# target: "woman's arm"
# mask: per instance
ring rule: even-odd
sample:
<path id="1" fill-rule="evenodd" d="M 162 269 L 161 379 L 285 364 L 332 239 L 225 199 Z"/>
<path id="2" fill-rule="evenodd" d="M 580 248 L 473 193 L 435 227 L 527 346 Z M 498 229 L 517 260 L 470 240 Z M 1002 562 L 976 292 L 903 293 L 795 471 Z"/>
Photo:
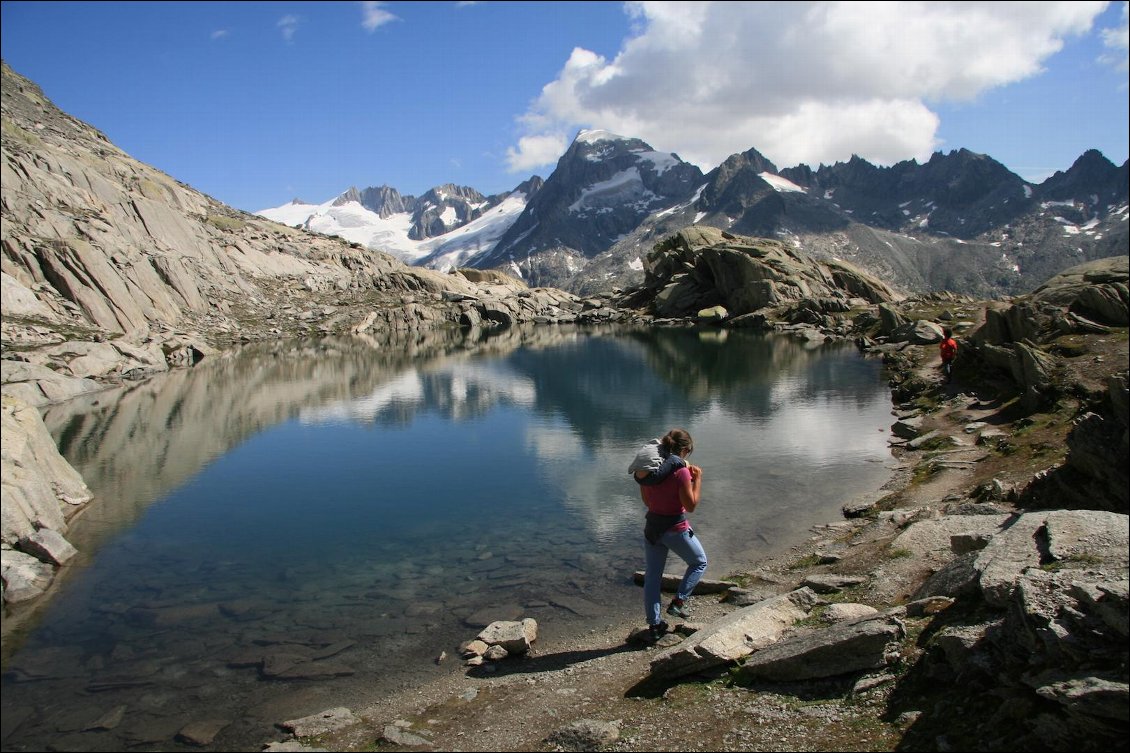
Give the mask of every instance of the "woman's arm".
<path id="1" fill-rule="evenodd" d="M 702 478 L 702 470 L 700 467 L 688 464 L 687 468 L 690 472 L 690 478 L 686 480 L 681 480 L 679 491 L 679 499 L 684 509 L 688 512 L 694 512 L 700 502 Z"/>

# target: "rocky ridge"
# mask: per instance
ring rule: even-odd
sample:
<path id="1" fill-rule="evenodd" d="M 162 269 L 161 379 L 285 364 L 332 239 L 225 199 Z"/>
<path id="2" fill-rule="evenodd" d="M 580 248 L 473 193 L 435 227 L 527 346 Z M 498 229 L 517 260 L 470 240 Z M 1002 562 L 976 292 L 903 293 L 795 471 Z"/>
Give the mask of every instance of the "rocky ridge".
<path id="1" fill-rule="evenodd" d="M 557 291 L 542 291 L 505 276 L 446 274 L 408 266 L 385 254 L 271 222 L 229 208 L 119 151 L 98 131 L 56 109 L 35 85 L 3 66 L 3 340 L 10 353 L 69 341 L 102 342 L 147 351 L 158 369 L 162 360 L 200 357 L 206 347 L 287 336 L 365 331 L 372 334 L 473 323 L 573 319 L 586 307 L 580 299 Z"/>

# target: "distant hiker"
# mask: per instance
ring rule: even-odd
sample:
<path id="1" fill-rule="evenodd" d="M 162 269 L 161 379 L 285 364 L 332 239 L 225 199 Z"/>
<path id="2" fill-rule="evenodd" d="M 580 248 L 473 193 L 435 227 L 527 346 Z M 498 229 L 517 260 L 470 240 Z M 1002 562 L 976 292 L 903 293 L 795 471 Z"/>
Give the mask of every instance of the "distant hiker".
<path id="1" fill-rule="evenodd" d="M 707 557 L 687 518 L 687 513 L 693 512 L 701 500 L 702 468 L 686 463 L 686 458 L 693 450 L 693 439 L 684 429 L 673 429 L 656 442 L 656 455 L 664 459 L 653 471 L 649 470 L 655 462 L 648 462 L 642 467 L 632 471 L 638 482 L 642 499 L 648 510 L 645 517 L 644 542 L 645 557 L 644 598 L 645 615 L 651 640 L 657 640 L 667 632 L 669 624 L 661 619 L 661 585 L 668 553 L 673 550 L 688 566 L 675 596 L 666 610 L 668 614 L 684 619 L 688 617 L 687 601 L 704 574 L 708 564 Z M 660 475 L 668 464 L 672 470 L 655 484 L 644 483 L 652 475 Z M 629 467 L 634 469 L 641 455 L 650 455 L 649 442 Z"/>
<path id="2" fill-rule="evenodd" d="M 956 340 L 952 337 L 952 331 L 948 326 L 943 329 L 943 339 L 939 346 L 943 372 L 947 384 L 952 382 L 952 370 L 958 347 Z"/>

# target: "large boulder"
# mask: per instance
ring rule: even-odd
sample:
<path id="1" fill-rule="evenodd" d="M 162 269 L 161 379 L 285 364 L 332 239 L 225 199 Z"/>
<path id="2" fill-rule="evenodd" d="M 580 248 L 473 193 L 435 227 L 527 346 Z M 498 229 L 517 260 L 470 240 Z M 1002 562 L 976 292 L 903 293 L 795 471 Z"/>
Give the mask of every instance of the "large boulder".
<path id="1" fill-rule="evenodd" d="M 765 309 L 817 298 L 830 302 L 862 299 L 875 303 L 894 300 L 897 294 L 881 281 L 843 262 L 822 262 L 801 254 L 790 245 L 776 240 L 737 236 L 714 228 L 694 226 L 683 230 L 657 244 L 646 262 L 645 287 L 656 292 L 652 305 L 656 316 L 692 316 L 701 309 L 722 305 L 734 317 Z"/>
<path id="2" fill-rule="evenodd" d="M 765 680 L 781 682 L 798 681 L 837 676 L 860 671 L 880 669 L 898 661 L 902 640 L 906 635 L 905 625 L 896 617 L 880 614 L 839 623 L 824 629 L 802 633 L 769 646 L 753 654 L 736 672 L 740 678 L 748 680 Z"/>
<path id="3" fill-rule="evenodd" d="M 1065 270 L 1049 280 L 1031 294 L 1032 302 L 1046 303 L 1078 313 L 1101 323 L 1125 327 L 1130 321 L 1128 313 L 1128 282 L 1130 278 L 1130 257 L 1123 255 L 1085 263 Z"/>

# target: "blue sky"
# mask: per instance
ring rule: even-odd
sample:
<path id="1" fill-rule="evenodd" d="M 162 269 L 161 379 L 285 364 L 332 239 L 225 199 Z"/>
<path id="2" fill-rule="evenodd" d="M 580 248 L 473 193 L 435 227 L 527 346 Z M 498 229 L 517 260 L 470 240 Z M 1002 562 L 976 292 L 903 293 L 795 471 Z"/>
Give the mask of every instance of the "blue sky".
<path id="1" fill-rule="evenodd" d="M 546 177 L 579 128 L 602 128 L 641 139 L 709 170 L 733 153 L 755 147 L 781 167 L 846 161 L 854 153 L 881 165 L 964 147 L 994 157 L 1023 178 L 1038 182 L 1094 147 L 1120 166 L 1128 157 L 1127 3 L 1047 2 L 750 3 L 160 2 L 2 2 L 2 54 L 12 69 L 36 82 L 58 107 L 100 129 L 121 149 L 206 193 L 247 212 L 281 205 L 296 197 L 320 203 L 349 188 L 387 184 L 413 195 L 445 182 L 469 185 L 487 194 L 509 190 L 534 173 Z"/>

